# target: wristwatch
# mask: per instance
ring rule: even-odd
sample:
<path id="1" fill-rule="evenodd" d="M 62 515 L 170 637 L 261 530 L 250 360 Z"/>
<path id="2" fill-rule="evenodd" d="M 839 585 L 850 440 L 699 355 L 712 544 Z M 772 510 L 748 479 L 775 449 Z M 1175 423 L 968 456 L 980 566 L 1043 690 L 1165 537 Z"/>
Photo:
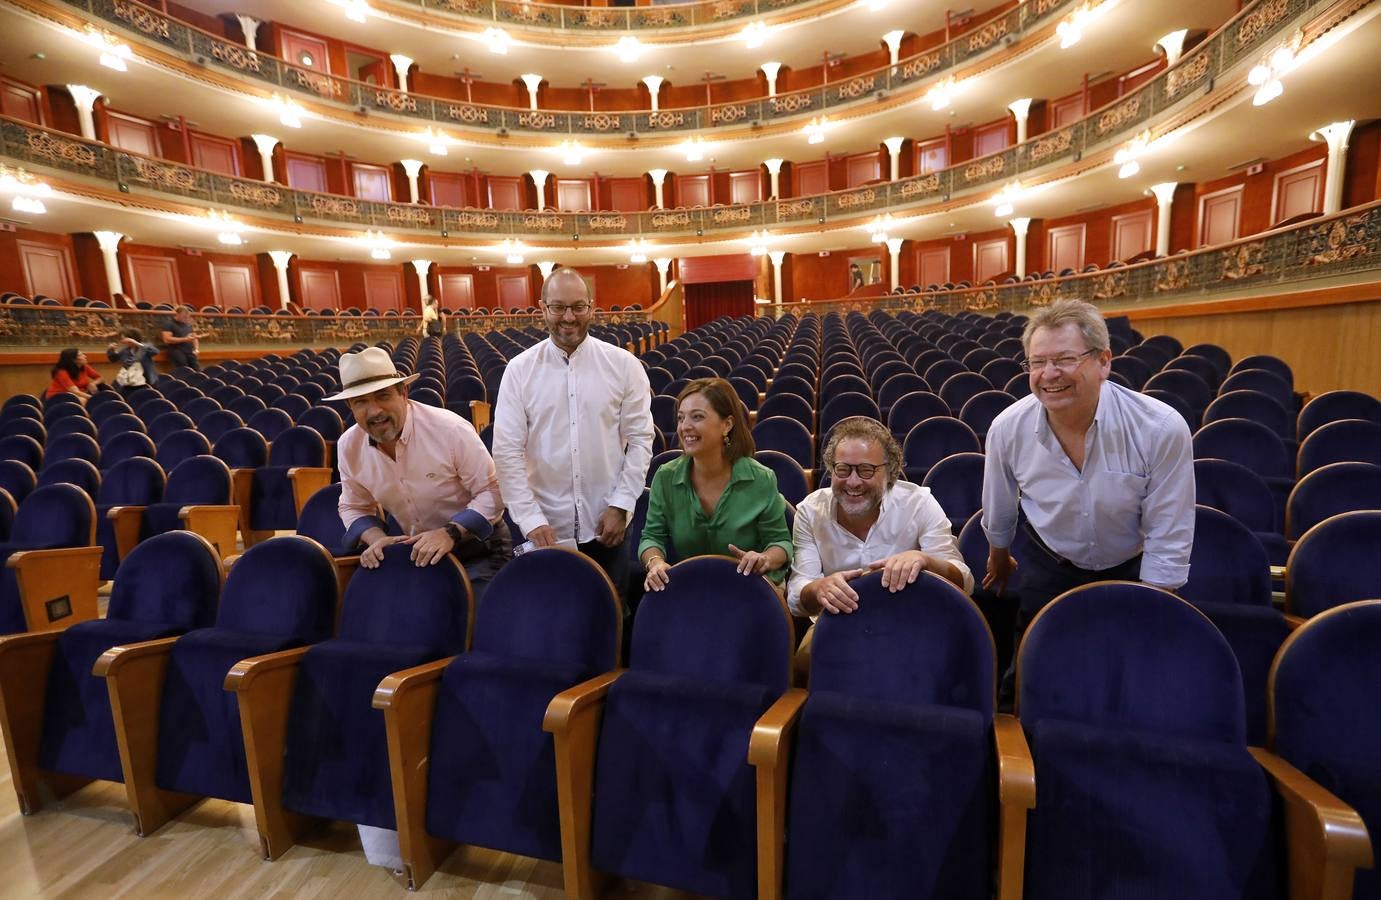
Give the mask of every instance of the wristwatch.
<path id="1" fill-rule="evenodd" d="M 459 547 L 464 538 L 461 528 L 453 522 L 448 522 L 444 527 L 449 537 L 452 539 L 454 547 Z"/>

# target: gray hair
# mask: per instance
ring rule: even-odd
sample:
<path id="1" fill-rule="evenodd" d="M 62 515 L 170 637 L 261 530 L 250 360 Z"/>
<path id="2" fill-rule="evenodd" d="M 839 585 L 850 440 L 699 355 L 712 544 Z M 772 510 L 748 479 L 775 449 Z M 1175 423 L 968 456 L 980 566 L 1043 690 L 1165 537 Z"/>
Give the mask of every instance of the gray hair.
<path id="1" fill-rule="evenodd" d="M 545 305 L 548 299 L 549 287 L 559 278 L 568 278 L 572 277 L 586 289 L 588 299 L 588 288 L 584 279 L 576 269 L 564 266 L 551 273 L 543 283 L 540 295 L 540 301 Z"/>
<path id="2" fill-rule="evenodd" d="M 1026 323 L 1021 339 L 1024 351 L 1029 353 L 1030 339 L 1038 328 L 1058 329 L 1067 324 L 1076 324 L 1088 350 L 1101 352 L 1110 349 L 1109 333 L 1103 316 L 1095 306 L 1083 301 L 1071 299 L 1061 299 L 1035 312 Z"/>
<path id="3" fill-rule="evenodd" d="M 902 450 L 889 430 L 874 418 L 855 416 L 842 420 L 834 427 L 824 453 L 824 463 L 827 471 L 832 471 L 835 465 L 837 448 L 840 442 L 846 440 L 859 440 L 879 446 L 884 452 L 884 466 L 887 476 L 887 488 L 891 488 L 903 474 Z"/>

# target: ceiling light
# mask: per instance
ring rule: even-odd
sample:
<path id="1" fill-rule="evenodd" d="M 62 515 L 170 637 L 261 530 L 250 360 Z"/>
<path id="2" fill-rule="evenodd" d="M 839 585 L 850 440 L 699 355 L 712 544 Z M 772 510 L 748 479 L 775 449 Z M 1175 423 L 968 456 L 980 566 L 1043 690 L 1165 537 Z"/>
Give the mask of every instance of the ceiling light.
<path id="1" fill-rule="evenodd" d="M 765 230 L 754 230 L 746 240 L 750 243 L 750 254 L 753 256 L 762 256 L 768 253 L 767 243 L 770 237 L 769 233 Z"/>
<path id="2" fill-rule="evenodd" d="M 444 156 L 448 155 L 448 145 L 450 138 L 444 134 L 436 132 L 429 127 L 422 135 L 423 139 L 427 141 L 429 150 L 434 155 Z"/>
<path id="3" fill-rule="evenodd" d="M 97 29 L 93 26 L 89 26 L 83 34 L 84 39 L 99 50 L 99 64 L 115 71 L 124 72 L 128 71 L 126 60 L 133 59 L 133 53 L 129 45 L 122 42 L 114 35 Z"/>
<path id="4" fill-rule="evenodd" d="M 510 238 L 504 240 L 501 245 L 505 252 L 505 258 L 507 263 L 511 265 L 519 265 L 523 264 L 524 260 L 522 253 L 524 249 L 523 245 L 515 239 Z"/>
<path id="5" fill-rule="evenodd" d="M 499 28 L 491 27 L 484 31 L 482 39 L 491 53 L 499 55 L 507 55 L 512 40 L 506 32 Z"/>
<path id="6" fill-rule="evenodd" d="M 1101 11 L 1102 6 L 1090 7 L 1089 3 L 1085 2 L 1057 25 L 1056 32 L 1061 41 L 1060 45 L 1061 49 L 1067 49 L 1075 45 L 1081 40 L 1083 31 L 1093 18 L 1096 12 Z"/>
<path id="7" fill-rule="evenodd" d="M 1014 202 L 1022 195 L 1022 189 L 1019 182 L 1012 182 L 1002 188 L 992 201 L 995 205 L 994 215 L 998 217 L 1010 216 L 1014 211 Z"/>
<path id="8" fill-rule="evenodd" d="M 268 101 L 269 106 L 278 114 L 280 123 L 287 127 L 302 128 L 301 114 L 303 110 L 293 100 L 284 98 L 275 93 Z"/>
<path id="9" fill-rule="evenodd" d="M 1136 175 L 1141 169 L 1139 158 L 1146 150 L 1150 140 L 1149 131 L 1144 131 L 1132 139 L 1127 146 L 1118 149 L 1114 156 L 1114 163 L 1119 166 L 1118 177 L 1124 179 Z"/>
<path id="10" fill-rule="evenodd" d="M 218 241 L 222 244 L 232 246 L 239 246 L 243 244 L 244 240 L 238 233 L 232 232 L 220 232 L 217 237 Z"/>
<path id="11" fill-rule="evenodd" d="M 807 137 L 808 144 L 821 144 L 825 139 L 825 132 L 829 124 L 827 117 L 817 117 L 811 119 L 803 129 Z"/>
<path id="12" fill-rule="evenodd" d="M 367 230 L 361 242 L 370 247 L 370 257 L 377 260 L 391 260 L 391 252 L 389 248 L 392 243 L 381 231 L 375 231 Z"/>
<path id="13" fill-rule="evenodd" d="M 889 0 L 868 0 L 868 8 L 872 11 L 881 11 L 887 7 Z"/>
<path id="14" fill-rule="evenodd" d="M 769 30 L 765 22 L 757 21 L 746 25 L 740 34 L 747 48 L 754 49 L 761 47 L 767 38 Z"/>
<path id="15" fill-rule="evenodd" d="M 1247 83 L 1258 88 L 1252 100 L 1254 106 L 1263 106 L 1283 94 L 1282 77 L 1296 64 L 1296 50 L 1303 42 L 1303 35 L 1297 31 L 1284 43 L 1269 51 L 1262 60 L 1249 71 Z"/>
<path id="16" fill-rule="evenodd" d="M 347 18 L 360 23 L 366 23 L 369 7 L 365 0 L 348 0 L 345 4 L 345 13 Z"/>
<path id="17" fill-rule="evenodd" d="M 931 87 L 925 96 L 930 101 L 932 110 L 939 111 L 949 106 L 952 101 L 955 88 L 955 83 L 953 77 L 946 77 Z"/>
<path id="18" fill-rule="evenodd" d="M 1280 96 L 1283 92 L 1283 85 L 1280 79 L 1277 78 L 1267 81 L 1255 94 L 1252 101 L 1254 106 L 1262 106 L 1270 102 Z"/>
<path id="19" fill-rule="evenodd" d="M 889 239 L 888 231 L 893 223 L 893 219 L 889 213 L 885 215 L 876 217 L 867 225 L 870 235 L 870 241 L 873 243 L 884 243 Z"/>
<path id="20" fill-rule="evenodd" d="M 680 146 L 684 152 L 687 162 L 693 162 L 702 161 L 704 154 L 704 140 L 697 135 L 690 138 Z"/>
<path id="21" fill-rule="evenodd" d="M 575 140 L 563 140 L 556 150 L 562 155 L 563 163 L 568 166 L 576 167 L 581 165 L 585 151 L 581 144 Z"/>
<path id="22" fill-rule="evenodd" d="M 648 245 L 646 239 L 642 238 L 638 238 L 631 241 L 629 245 L 630 256 L 629 261 L 634 264 L 645 264 L 647 261 L 647 253 Z"/>
<path id="23" fill-rule="evenodd" d="M 613 47 L 620 60 L 625 63 L 632 63 L 637 61 L 642 55 L 644 47 L 638 39 L 631 35 L 624 35 Z"/>
<path id="24" fill-rule="evenodd" d="M 11 205 L 13 211 L 41 215 L 47 213 L 46 206 L 42 200 L 36 197 L 22 195 L 18 195 L 13 198 Z"/>

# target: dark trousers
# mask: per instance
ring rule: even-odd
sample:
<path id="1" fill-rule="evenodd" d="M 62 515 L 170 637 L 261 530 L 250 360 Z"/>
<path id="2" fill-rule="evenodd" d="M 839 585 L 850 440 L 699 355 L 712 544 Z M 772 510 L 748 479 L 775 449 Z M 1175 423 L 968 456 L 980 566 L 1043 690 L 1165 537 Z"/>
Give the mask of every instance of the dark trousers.
<path id="1" fill-rule="evenodd" d="M 172 367 L 185 366 L 195 370 L 200 370 L 197 354 L 185 345 L 174 345 L 165 347 L 165 353 Z"/>
<path id="2" fill-rule="evenodd" d="M 606 547 L 597 540 L 578 544 L 577 549 L 601 566 L 611 579 L 617 596 L 622 600 L 629 572 L 629 562 L 627 548 L 624 541 L 613 547 Z"/>
<path id="3" fill-rule="evenodd" d="M 1016 617 L 1012 645 L 1012 660 L 1004 674 L 999 689 L 998 703 L 1000 711 L 1011 712 L 1015 704 L 1016 690 L 1016 665 L 1024 632 L 1036 614 L 1058 596 L 1072 589 L 1100 581 L 1115 580 L 1139 580 L 1141 558 L 1140 554 L 1118 565 L 1102 570 L 1083 569 L 1053 552 L 1028 524 L 1023 521 L 1029 540 L 1028 551 L 1020 562 L 1021 570 L 1020 600 Z"/>
<path id="4" fill-rule="evenodd" d="M 506 523 L 500 520 L 488 538 L 481 540 L 470 536 L 450 552 L 464 567 L 472 589 L 474 602 L 477 608 L 490 581 L 498 571 L 512 556 L 512 544 L 510 532 Z"/>

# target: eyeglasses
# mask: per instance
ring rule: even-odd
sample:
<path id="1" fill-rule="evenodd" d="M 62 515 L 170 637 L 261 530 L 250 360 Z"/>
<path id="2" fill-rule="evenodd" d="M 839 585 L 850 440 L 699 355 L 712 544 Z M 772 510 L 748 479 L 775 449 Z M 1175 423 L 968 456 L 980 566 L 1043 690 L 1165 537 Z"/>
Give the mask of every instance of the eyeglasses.
<path id="1" fill-rule="evenodd" d="M 860 478 L 866 481 L 872 478 L 882 465 L 865 463 L 861 464 L 836 463 L 832 469 L 832 474 L 835 479 L 842 480 L 847 479 L 851 474 L 856 472 Z"/>
<path id="2" fill-rule="evenodd" d="M 1037 371 L 1043 371 L 1047 365 L 1053 365 L 1059 372 L 1069 373 L 1079 366 L 1083 359 L 1100 351 L 1094 350 L 1088 350 L 1076 355 L 1067 355 L 1051 358 L 1044 358 L 1040 357 L 1023 360 L 1021 364 L 1023 370 L 1028 372 Z"/>
<path id="3" fill-rule="evenodd" d="M 549 313 L 558 318 L 563 317 L 568 311 L 578 316 L 587 314 L 592 308 L 590 304 L 585 302 L 568 305 L 554 304 L 546 304 L 545 308 Z"/>

